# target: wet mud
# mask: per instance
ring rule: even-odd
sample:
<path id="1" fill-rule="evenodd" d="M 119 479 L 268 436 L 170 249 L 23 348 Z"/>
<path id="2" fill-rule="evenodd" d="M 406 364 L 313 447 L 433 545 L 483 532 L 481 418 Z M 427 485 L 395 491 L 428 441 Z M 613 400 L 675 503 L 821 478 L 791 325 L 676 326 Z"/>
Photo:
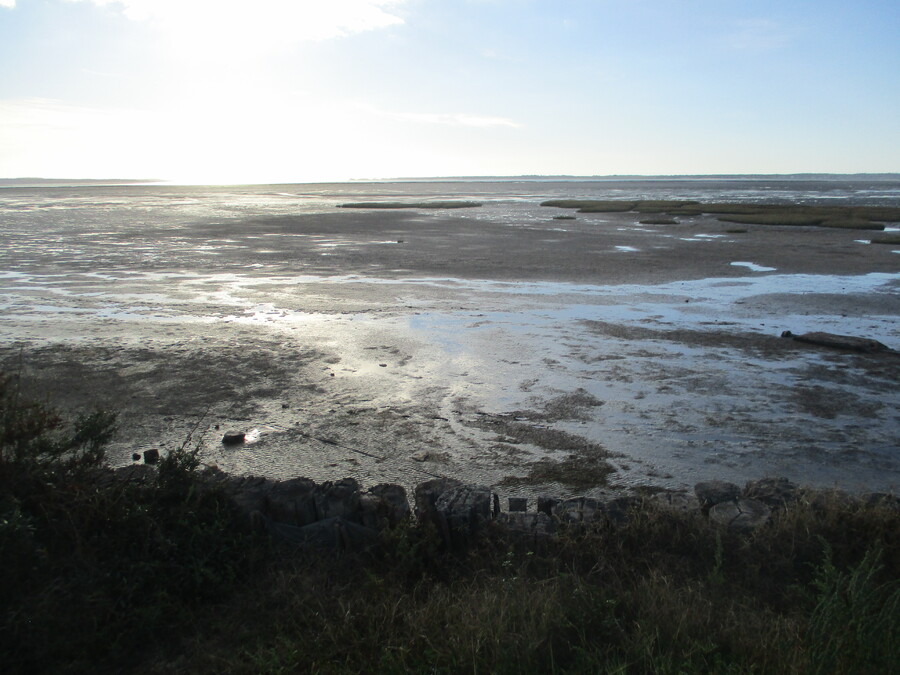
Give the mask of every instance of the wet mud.
<path id="1" fill-rule="evenodd" d="M 409 487 L 432 475 L 490 484 L 512 494 L 607 494 L 651 486 L 681 488 L 712 477 L 736 482 L 779 474 L 801 483 L 857 490 L 896 490 L 900 481 L 900 359 L 890 355 L 844 353 L 781 339 L 782 330 L 854 333 L 900 348 L 900 258 L 888 248 L 862 245 L 851 232 L 748 226 L 745 233 L 727 233 L 719 223 L 699 217 L 673 226 L 640 225 L 635 214 L 590 214 L 566 221 L 496 215 L 489 204 L 469 215 L 344 213 L 202 223 L 176 230 L 144 230 L 141 239 L 90 231 L 9 239 L 0 280 L 0 366 L 62 408 L 102 405 L 119 411 L 120 432 L 110 452 L 113 465 L 130 464 L 132 453 L 199 443 L 205 461 L 229 471 L 280 477 L 303 475 L 319 481 L 352 476 L 367 484 L 396 481 Z M 251 432 L 245 445 L 223 446 L 220 438 L 228 430 Z"/>

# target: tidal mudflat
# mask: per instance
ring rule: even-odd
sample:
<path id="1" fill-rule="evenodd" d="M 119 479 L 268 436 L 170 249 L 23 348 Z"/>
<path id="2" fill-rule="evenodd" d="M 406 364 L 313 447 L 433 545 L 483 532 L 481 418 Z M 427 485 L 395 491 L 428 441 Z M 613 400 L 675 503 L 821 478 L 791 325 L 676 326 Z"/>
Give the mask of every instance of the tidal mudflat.
<path id="1" fill-rule="evenodd" d="M 900 482 L 900 357 L 816 348 L 779 337 L 782 331 L 821 331 L 870 337 L 900 349 L 900 259 L 893 247 L 866 244 L 850 229 L 742 224 L 740 231 L 704 213 L 679 215 L 675 224 L 641 224 L 642 213 L 585 213 L 562 221 L 537 198 L 495 199 L 477 193 L 478 209 L 340 210 L 326 201 L 292 214 L 286 198 L 277 213 L 250 203 L 230 214 L 201 212 L 181 194 L 176 218 L 170 204 L 72 206 L 28 229 L 25 216 L 4 222 L 0 280 L 2 366 L 63 406 L 106 405 L 120 410 L 120 434 L 111 452 L 114 464 L 128 464 L 134 452 L 200 442 L 207 462 L 232 472 L 329 480 L 352 475 L 367 485 L 385 481 L 413 485 L 430 476 L 452 476 L 520 495 L 605 493 L 645 487 L 680 488 L 704 479 L 745 480 L 778 474 L 808 485 L 896 491 Z M 253 433 L 244 445 L 222 446 L 221 435 L 232 428 Z"/>

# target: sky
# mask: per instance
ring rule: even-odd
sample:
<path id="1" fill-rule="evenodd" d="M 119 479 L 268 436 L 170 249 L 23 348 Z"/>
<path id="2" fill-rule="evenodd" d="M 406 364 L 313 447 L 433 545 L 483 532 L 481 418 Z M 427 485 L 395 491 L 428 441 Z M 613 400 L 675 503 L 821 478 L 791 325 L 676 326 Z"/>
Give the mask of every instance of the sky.
<path id="1" fill-rule="evenodd" d="M 154 178 L 191 183 L 295 182 L 426 176 L 900 172 L 900 2 L 896 0 L 173 0 L 0 0 L 0 177 Z"/>

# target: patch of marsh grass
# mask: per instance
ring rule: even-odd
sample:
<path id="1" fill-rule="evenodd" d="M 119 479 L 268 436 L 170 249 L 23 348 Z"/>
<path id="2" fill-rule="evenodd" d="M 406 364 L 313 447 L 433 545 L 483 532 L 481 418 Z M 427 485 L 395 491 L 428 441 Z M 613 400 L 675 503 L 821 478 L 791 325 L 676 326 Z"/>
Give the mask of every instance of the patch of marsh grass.
<path id="1" fill-rule="evenodd" d="M 484 205 L 480 202 L 470 201 L 427 201 L 423 202 L 367 202 L 347 203 L 339 205 L 339 208 L 358 209 L 448 209 L 469 208 L 480 207 Z"/>
<path id="2" fill-rule="evenodd" d="M 871 243 L 876 244 L 900 245 L 900 233 L 888 233 L 882 235 L 876 236 L 871 238 Z"/>

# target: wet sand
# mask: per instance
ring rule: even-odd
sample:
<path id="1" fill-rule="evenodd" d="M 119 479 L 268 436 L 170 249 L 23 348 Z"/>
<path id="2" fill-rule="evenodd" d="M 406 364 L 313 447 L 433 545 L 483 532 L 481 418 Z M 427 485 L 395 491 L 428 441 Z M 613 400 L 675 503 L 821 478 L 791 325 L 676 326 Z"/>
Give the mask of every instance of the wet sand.
<path id="1" fill-rule="evenodd" d="M 900 477 L 899 357 L 862 355 L 806 346 L 778 337 L 783 330 L 867 335 L 900 349 L 900 255 L 889 246 L 865 245 L 868 233 L 803 227 L 731 226 L 703 216 L 666 226 L 639 225 L 637 214 L 585 214 L 572 221 L 554 221 L 555 209 L 523 221 L 499 217 L 488 207 L 459 212 L 346 212 L 208 222 L 173 230 L 147 226 L 139 232 L 48 231 L 12 239 L 3 254 L 0 287 L 5 301 L 0 328 L 2 364 L 62 406 L 77 408 L 87 401 L 119 409 L 121 432 L 110 453 L 113 464 L 130 464 L 132 452 L 200 442 L 206 461 L 235 472 L 326 480 L 351 475 L 368 484 L 387 481 L 411 485 L 436 474 L 495 485 L 507 494 L 599 494 L 644 486 L 677 488 L 711 477 L 739 481 L 779 474 L 807 484 L 859 490 L 897 490 Z M 230 449 L 219 444 L 222 432 L 232 429 L 254 432 L 253 442 Z"/>

